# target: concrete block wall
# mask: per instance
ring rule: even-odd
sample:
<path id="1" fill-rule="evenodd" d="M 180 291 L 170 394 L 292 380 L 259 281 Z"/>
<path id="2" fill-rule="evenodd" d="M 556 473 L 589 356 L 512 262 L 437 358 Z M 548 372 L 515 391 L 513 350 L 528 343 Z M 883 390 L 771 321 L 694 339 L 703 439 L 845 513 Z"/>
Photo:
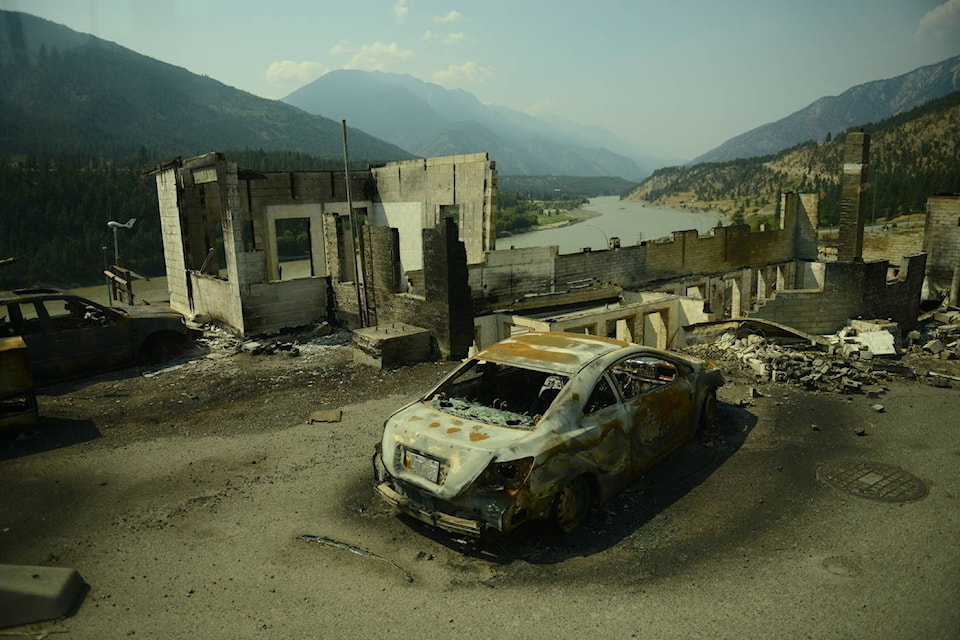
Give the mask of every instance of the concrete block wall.
<path id="1" fill-rule="evenodd" d="M 475 301 L 483 308 L 495 308 L 498 304 L 515 299 L 523 294 L 564 289 L 567 283 L 593 278 L 629 289 L 640 288 L 654 283 L 695 274 L 721 273 L 751 265 L 770 265 L 794 260 L 796 232 L 795 228 L 752 232 L 745 225 L 713 229 L 709 235 L 701 235 L 694 230 L 676 232 L 666 239 L 606 250 L 567 254 L 558 254 L 555 246 L 551 266 L 548 255 L 538 254 L 532 264 L 530 249 L 501 250 L 490 253 L 483 264 L 472 268 L 470 282 Z M 815 230 L 808 228 L 803 233 L 814 234 Z M 792 226 L 795 218 L 789 217 Z"/>
<path id="2" fill-rule="evenodd" d="M 552 246 L 496 251 L 486 254 L 484 262 L 469 265 L 468 281 L 474 301 L 480 306 L 495 306 L 499 302 L 510 302 L 530 292 L 540 293 L 553 291 L 556 282 L 563 283 L 563 278 L 557 274 L 558 247 Z"/>
<path id="3" fill-rule="evenodd" d="M 159 171 L 155 176 L 160 214 L 160 223 L 169 298 L 171 307 L 175 310 L 188 316 L 193 315 L 187 293 L 187 275 L 178 204 L 178 191 L 177 168 L 170 166 Z"/>
<path id="4" fill-rule="evenodd" d="M 243 308 L 243 333 L 251 334 L 274 333 L 287 329 L 305 326 L 326 320 L 328 315 L 328 286 L 325 278 L 303 278 L 289 281 L 265 283 L 253 283 L 241 287 L 240 297 Z"/>
<path id="5" fill-rule="evenodd" d="M 485 252 L 494 249 L 495 226 L 492 222 L 496 205 L 496 167 L 485 152 L 387 163 L 370 169 L 379 199 L 388 211 L 397 203 L 418 204 L 423 212 L 422 228 L 430 228 L 439 223 L 445 207 L 455 207 L 458 213 L 459 238 L 465 245 L 469 263 L 480 263 Z M 403 256 L 410 269 L 415 269 L 419 260 Z"/>
<path id="6" fill-rule="evenodd" d="M 928 198 L 926 209 L 926 226 L 922 249 L 928 254 L 927 275 L 932 286 L 946 291 L 950 289 L 954 271 L 960 264 L 960 194 L 932 196 Z"/>
<path id="7" fill-rule="evenodd" d="M 858 317 L 892 319 L 905 329 L 913 326 L 916 322 L 923 279 L 925 254 L 905 258 L 898 278 L 888 282 L 887 275 L 889 264 L 885 261 L 866 263 L 860 262 L 824 263 L 824 284 L 822 289 L 796 289 L 777 292 L 760 308 L 750 313 L 750 316 L 779 322 L 812 334 L 828 334 L 836 332 L 850 320 Z"/>
<path id="8" fill-rule="evenodd" d="M 190 317 L 197 316 L 206 316 L 218 323 L 242 334 L 245 330 L 244 317 L 241 301 L 237 291 L 237 283 L 193 271 L 189 271 L 185 274 L 190 280 L 193 306 L 190 313 L 183 312 Z"/>
<path id="9" fill-rule="evenodd" d="M 451 220 L 446 220 L 436 229 L 422 230 L 426 267 L 423 272 L 424 296 L 401 293 L 399 262 L 399 234 L 395 228 L 369 226 L 364 228 L 365 271 L 367 280 L 361 294 L 368 309 L 369 324 L 382 325 L 397 323 L 427 327 L 433 332 L 441 356 L 448 358 L 464 358 L 473 340 L 473 308 L 467 277 L 466 253 L 462 242 L 458 241 L 456 224 Z M 360 326 L 355 289 L 352 284 L 333 281 L 332 286 L 339 320 L 350 326 Z"/>

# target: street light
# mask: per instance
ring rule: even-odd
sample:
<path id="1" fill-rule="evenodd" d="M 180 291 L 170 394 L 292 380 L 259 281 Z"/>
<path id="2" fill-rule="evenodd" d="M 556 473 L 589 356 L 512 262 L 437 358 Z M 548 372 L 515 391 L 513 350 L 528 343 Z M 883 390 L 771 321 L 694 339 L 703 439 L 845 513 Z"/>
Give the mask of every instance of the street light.
<path id="1" fill-rule="evenodd" d="M 130 218 L 126 223 L 122 223 L 114 221 L 108 221 L 107 226 L 113 230 L 114 243 L 115 263 L 114 261 L 115 266 L 120 266 L 120 262 L 117 231 L 120 228 L 132 229 L 136 221 L 136 218 Z"/>

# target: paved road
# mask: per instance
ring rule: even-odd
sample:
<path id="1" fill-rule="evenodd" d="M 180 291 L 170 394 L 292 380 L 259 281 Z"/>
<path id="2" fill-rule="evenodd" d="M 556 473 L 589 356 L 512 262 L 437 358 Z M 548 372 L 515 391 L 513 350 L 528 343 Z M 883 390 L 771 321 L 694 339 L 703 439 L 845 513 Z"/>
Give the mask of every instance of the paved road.
<path id="1" fill-rule="evenodd" d="M 228 426 L 283 413 L 269 395 L 250 399 L 242 410 L 225 403 L 218 414 L 193 414 L 176 389 L 168 400 L 183 408 L 166 414 L 160 437 L 117 438 L 125 423 L 110 423 L 109 415 L 126 416 L 124 407 L 162 401 L 132 392 L 121 378 L 41 398 L 61 416 L 32 439 L 6 446 L 0 459 L 0 562 L 76 567 L 92 586 L 76 616 L 36 627 L 40 631 L 66 631 L 64 638 L 372 638 L 885 638 L 956 638 L 960 629 L 960 431 L 957 389 L 939 389 L 917 382 L 895 382 L 881 399 L 809 393 L 786 386 L 761 386 L 762 396 L 745 407 L 746 385 L 723 387 L 718 438 L 689 445 L 592 517 L 584 529 L 568 539 L 533 528 L 481 555 L 465 554 L 450 541 L 397 518 L 376 500 L 371 489 L 369 457 L 384 415 L 406 398 L 391 395 L 345 405 L 342 423 L 310 424 L 297 420 L 225 435 Z M 824 464 L 865 462 L 897 466 L 925 482 L 927 495 L 911 502 L 872 501 L 832 487 L 817 478 Z M 105 402 L 113 413 L 88 421 L 63 417 L 67 407 L 93 406 Z M 297 534 L 326 536 L 344 547 L 297 541 Z M 159 376 L 151 384 L 170 393 L 173 383 Z"/>

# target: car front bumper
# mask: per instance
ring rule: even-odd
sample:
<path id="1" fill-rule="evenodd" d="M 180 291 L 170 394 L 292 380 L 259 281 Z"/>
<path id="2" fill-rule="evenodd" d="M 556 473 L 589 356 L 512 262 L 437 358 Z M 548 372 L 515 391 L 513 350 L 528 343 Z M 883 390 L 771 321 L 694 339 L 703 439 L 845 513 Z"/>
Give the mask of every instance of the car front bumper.
<path id="1" fill-rule="evenodd" d="M 456 534 L 480 539 L 490 526 L 482 521 L 464 518 L 429 509 L 394 490 L 389 481 L 383 481 L 376 486 L 376 490 L 383 499 L 401 512 L 420 521 L 445 531 Z"/>

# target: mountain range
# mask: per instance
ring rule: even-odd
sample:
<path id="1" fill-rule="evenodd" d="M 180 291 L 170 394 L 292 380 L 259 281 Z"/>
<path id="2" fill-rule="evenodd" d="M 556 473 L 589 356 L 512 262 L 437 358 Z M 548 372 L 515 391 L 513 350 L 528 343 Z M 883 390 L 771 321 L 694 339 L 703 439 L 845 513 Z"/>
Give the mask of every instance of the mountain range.
<path id="1" fill-rule="evenodd" d="M 852 87 L 838 96 L 822 97 L 806 107 L 780 120 L 760 126 L 737 136 L 691 161 L 690 165 L 709 162 L 719 162 L 773 154 L 807 141 L 823 141 L 827 136 L 841 133 L 849 128 L 883 120 L 895 116 L 960 89 L 960 55 L 923 67 L 893 78 L 869 82 Z"/>
<path id="2" fill-rule="evenodd" d="M 547 121 L 506 107 L 483 105 L 474 95 L 462 90 L 450 90 L 406 75 L 372 71 L 340 70 L 328 73 L 281 99 L 308 112 L 335 118 L 345 117 L 352 125 L 420 156 L 441 156 L 486 151 L 497 161 L 498 171 L 507 175 L 619 176 L 630 180 L 643 177 L 662 164 L 661 160 L 629 152 L 619 153 L 609 150 L 622 144 L 611 133 L 565 121 Z"/>
<path id="3" fill-rule="evenodd" d="M 342 157 L 342 123 L 314 116 L 282 102 L 264 99 L 112 43 L 24 13 L 0 10 L 0 147 L 6 155 L 68 152 L 108 157 L 134 156 L 143 147 L 153 157 L 190 156 L 214 150 L 244 149 L 296 150 L 323 157 Z M 354 128 L 349 133 L 351 159 L 376 161 L 412 158 L 411 153 Z"/>
<path id="4" fill-rule="evenodd" d="M 9 156 L 64 152 L 110 157 L 195 155 L 213 150 L 281 150 L 307 153 L 320 158 L 342 157 L 341 119 L 349 123 L 352 164 L 487 151 L 502 175 L 617 176 L 637 181 L 667 162 L 628 148 L 614 134 L 597 127 L 536 117 L 504 107 L 485 105 L 467 91 L 446 89 L 405 75 L 343 70 L 329 73 L 278 101 L 262 98 L 117 45 L 22 12 L 0 11 L 0 151 Z M 960 72 L 960 56 L 892 79 L 857 85 L 836 98 L 823 98 L 793 115 L 738 136 L 696 159 L 695 163 L 767 154 L 898 113 L 956 89 Z"/>
<path id="5" fill-rule="evenodd" d="M 809 141 L 771 155 L 728 161 L 661 168 L 646 179 L 629 195 L 627 199 L 651 202 L 664 207 L 683 207 L 723 213 L 757 223 L 775 223 L 781 194 L 787 191 L 819 194 L 820 223 L 828 225 L 836 224 L 840 215 L 845 131 L 824 142 Z M 924 212 L 928 196 L 940 193 L 956 193 L 960 187 L 960 94 L 959 90 L 893 117 L 857 127 L 870 135 L 868 203 L 871 218 L 891 219 L 904 214 Z"/>

